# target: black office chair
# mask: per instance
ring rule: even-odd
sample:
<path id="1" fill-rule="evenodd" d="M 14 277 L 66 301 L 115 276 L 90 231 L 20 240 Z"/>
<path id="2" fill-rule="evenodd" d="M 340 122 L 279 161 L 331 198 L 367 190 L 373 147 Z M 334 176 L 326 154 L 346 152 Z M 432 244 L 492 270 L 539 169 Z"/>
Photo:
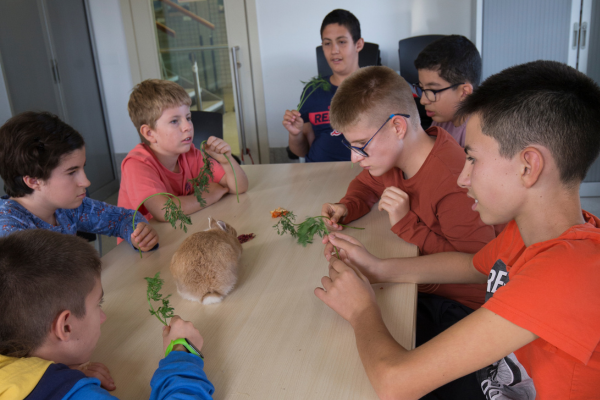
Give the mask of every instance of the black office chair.
<path id="1" fill-rule="evenodd" d="M 382 65 L 380 55 L 379 45 L 374 43 L 365 42 L 363 49 L 359 53 L 359 67 Z M 318 73 L 321 77 L 332 75 L 333 73 L 327 62 L 321 45 L 316 48 Z"/>
<path id="2" fill-rule="evenodd" d="M 428 45 L 434 41 L 445 36 L 443 35 L 423 35 L 407 38 L 399 41 L 399 46 L 398 51 L 400 66 L 400 74 L 409 84 L 418 83 L 418 73 L 416 67 L 414 66 L 414 62 L 421 51 Z M 415 100 L 421 121 L 421 125 L 424 129 L 428 129 L 432 122 L 432 119 L 426 115 L 425 109 L 421 104 L 419 98 L 415 98 Z"/>
<path id="3" fill-rule="evenodd" d="M 223 140 L 223 114 L 218 112 L 196 111 L 191 111 L 191 117 L 194 128 L 194 136 L 193 143 L 196 148 L 200 148 L 202 142 L 206 140 L 211 136 L 214 136 Z M 232 154 L 233 158 L 240 164 L 242 164 L 238 156 Z"/>

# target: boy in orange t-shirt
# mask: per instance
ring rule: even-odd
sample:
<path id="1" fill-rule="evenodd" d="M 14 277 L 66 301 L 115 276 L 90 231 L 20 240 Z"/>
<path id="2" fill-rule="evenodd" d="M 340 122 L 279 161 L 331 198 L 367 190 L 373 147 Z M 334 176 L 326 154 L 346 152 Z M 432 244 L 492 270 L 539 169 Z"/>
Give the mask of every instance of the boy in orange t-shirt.
<path id="1" fill-rule="evenodd" d="M 600 88 L 587 76 L 561 63 L 549 61 L 537 61 L 507 69 L 489 78 L 461 105 L 460 114 L 471 116 L 467 126 L 466 145 L 467 160 L 457 183 L 474 199 L 473 207 L 487 224 L 508 223 L 504 231 L 475 255 L 456 252 L 442 253 L 414 258 L 380 260 L 373 256 L 355 239 L 335 233 L 329 235 L 325 254 L 330 261 L 329 276 L 322 279 L 323 289 L 314 290 L 317 296 L 352 324 L 356 337 L 358 350 L 369 379 L 381 398 L 419 398 L 451 380 L 476 370 L 485 398 L 537 399 L 598 399 L 600 385 L 600 219 L 580 209 L 579 186 L 600 151 Z M 486 303 L 479 309 L 425 344 L 409 352 L 392 338 L 384 324 L 370 282 L 458 283 L 487 283 Z M 332 245 L 338 247 L 343 261 L 331 257 Z"/>
<path id="2" fill-rule="evenodd" d="M 142 142 L 129 152 L 121 166 L 122 172 L 118 203 L 120 207 L 136 209 L 141 202 L 149 196 L 161 192 L 171 193 L 179 198 L 184 214 L 189 215 L 203 208 L 198 201 L 189 180 L 198 176 L 204 164 L 201 151 L 195 148 L 192 142 L 194 134 L 190 109 L 191 99 L 185 90 L 174 82 L 154 79 L 149 79 L 139 84 L 133 89 L 128 105 L 129 115 L 139 134 Z M 208 193 L 202 193 L 207 207 L 216 202 L 227 193 L 235 193 L 236 189 L 235 178 L 236 176 L 239 194 L 245 192 L 249 186 L 246 175 L 231 155 L 231 147 L 221 139 L 211 136 L 206 142 L 206 151 L 215 162 L 210 162 L 213 175 L 208 187 Z M 155 218 L 159 221 L 165 222 L 163 209 L 167 200 L 165 196 L 156 196 L 147 200 L 140 210 L 147 219 Z M 233 170 L 225 156 L 227 155 L 233 166 Z"/>

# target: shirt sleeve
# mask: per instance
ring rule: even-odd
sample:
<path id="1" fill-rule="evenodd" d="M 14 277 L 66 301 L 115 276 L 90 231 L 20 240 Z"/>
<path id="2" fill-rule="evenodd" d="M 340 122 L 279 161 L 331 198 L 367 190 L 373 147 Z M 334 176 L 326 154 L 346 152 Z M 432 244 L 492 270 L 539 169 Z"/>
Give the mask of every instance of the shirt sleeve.
<path id="1" fill-rule="evenodd" d="M 131 235 L 135 229 L 132 225 L 134 211 L 95 200 L 86 197 L 81 205 L 77 210 L 77 229 L 81 231 L 92 233 L 118 237 L 125 240 L 131 245 Z M 148 222 L 138 211 L 135 217 L 135 226 L 140 222 Z"/>
<path id="2" fill-rule="evenodd" d="M 498 288 L 492 297 L 482 306 L 536 335 L 587 365 L 600 340 L 600 292 L 597 287 L 600 280 L 600 269 L 599 246 L 591 240 L 566 240 L 554 243 L 552 247 L 529 258 L 526 252 L 521 257 L 524 263 L 517 267 L 513 266 L 509 274 L 509 283 Z"/>
<path id="3" fill-rule="evenodd" d="M 347 207 L 348 211 L 342 222 L 348 223 L 357 219 L 367 214 L 375 203 L 380 200 L 381 196 L 386 187 L 381 180 L 373 177 L 366 171 L 362 171 L 359 175 L 352 180 L 348 188 L 346 195 L 338 202 L 343 204 Z"/>
<path id="4" fill-rule="evenodd" d="M 87 378 L 80 379 L 62 399 L 63 400 L 118 400 L 118 399 L 100 386 L 100 381 L 96 378 L 85 377 Z"/>
<path id="5" fill-rule="evenodd" d="M 164 192 L 168 192 L 167 186 L 161 181 L 159 172 L 151 165 L 135 158 L 126 159 L 122 166 L 122 172 L 121 187 L 125 189 L 132 208 L 136 207 L 144 200 L 148 197 L 154 194 Z"/>
<path id="6" fill-rule="evenodd" d="M 167 357 L 160 361 L 159 367 L 155 372 L 150 383 L 152 390 L 150 400 L 157 400 L 169 399 L 186 400 L 197 399 L 204 400 L 210 400 L 214 391 L 214 386 L 208 379 L 203 369 L 204 361 L 199 357 L 195 355 L 180 351 L 172 351 Z"/>
<path id="7" fill-rule="evenodd" d="M 485 225 L 481 220 L 478 213 L 471 209 L 472 204 L 464 192 L 455 191 L 445 196 L 436 203 L 435 210 L 442 234 L 438 234 L 432 230 L 413 212 L 409 211 L 405 217 L 392 227 L 392 231 L 406 241 L 417 245 L 423 255 L 442 252 L 455 251 L 472 254 L 477 252 L 496 236 L 493 226 Z"/>

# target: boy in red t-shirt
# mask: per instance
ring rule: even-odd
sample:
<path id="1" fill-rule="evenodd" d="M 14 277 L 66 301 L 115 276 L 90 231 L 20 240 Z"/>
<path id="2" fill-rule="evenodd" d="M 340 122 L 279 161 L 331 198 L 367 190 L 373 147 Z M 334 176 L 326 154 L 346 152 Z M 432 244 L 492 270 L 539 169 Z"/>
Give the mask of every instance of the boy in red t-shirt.
<path id="1" fill-rule="evenodd" d="M 129 152 L 121 166 L 122 172 L 118 203 L 120 207 L 136 209 L 141 202 L 149 196 L 161 192 L 171 193 L 179 198 L 184 213 L 188 215 L 198 211 L 202 208 L 195 195 L 189 180 L 197 177 L 204 164 L 201 151 L 195 148 L 192 142 L 194 134 L 190 110 L 191 99 L 185 90 L 174 82 L 164 80 L 150 79 L 137 85 L 132 91 L 128 105 L 129 115 L 139 134 L 142 142 Z M 239 193 L 245 192 L 249 186 L 246 175 L 231 155 L 231 147 L 221 139 L 211 136 L 206 142 L 206 151 L 216 162 L 211 163 L 213 177 L 208 186 L 208 193 L 202 194 L 207 206 L 216 203 L 225 193 L 236 193 L 234 169 Z M 140 210 L 147 219 L 154 217 L 161 222 L 165 221 L 163 209 L 167 200 L 165 196 L 156 196 L 147 200 Z M 234 170 L 230 166 L 225 154 L 232 163 Z"/>
<path id="2" fill-rule="evenodd" d="M 486 398 L 530 399 L 535 398 L 597 399 L 600 386 L 600 219 L 580 209 L 579 186 L 600 150 L 600 89 L 590 78 L 566 65 L 550 61 L 537 61 L 507 69 L 489 78 L 461 105 L 460 114 L 471 116 L 467 126 L 466 146 L 467 160 L 457 183 L 474 199 L 472 206 L 487 224 L 509 223 L 501 234 L 475 255 L 453 252 L 406 259 L 380 260 L 368 253 L 359 242 L 348 236 L 335 233 L 329 235 L 325 254 L 330 261 L 329 276 L 322 279 L 323 289 L 317 288 L 314 294 L 351 323 L 356 335 L 358 351 L 371 383 L 381 398 L 418 398 L 449 381 L 476 370 Z M 370 282 L 461 283 L 487 283 L 486 304 L 427 343 L 410 352 L 401 347 L 391 336 L 383 323 Z M 331 257 L 332 245 L 338 246 L 343 262 Z"/>

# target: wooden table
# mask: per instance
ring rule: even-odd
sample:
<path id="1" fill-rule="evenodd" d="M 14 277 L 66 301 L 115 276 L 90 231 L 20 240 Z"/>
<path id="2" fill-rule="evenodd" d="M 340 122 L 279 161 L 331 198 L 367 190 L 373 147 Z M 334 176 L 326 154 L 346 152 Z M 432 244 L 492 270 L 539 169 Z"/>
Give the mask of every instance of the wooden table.
<path id="1" fill-rule="evenodd" d="M 159 271 L 165 282 L 162 293 L 172 293 L 171 304 L 182 318 L 192 321 L 204 337 L 205 370 L 216 389 L 214 399 L 377 399 L 367 378 L 357 353 L 354 335 L 350 325 L 313 295 L 313 290 L 328 271 L 319 237 L 304 249 L 290 236 L 278 236 L 272 226 L 278 221 L 271 218 L 269 211 L 281 206 L 294 212 L 300 222 L 307 216 L 319 215 L 323 202 L 336 202 L 344 195 L 350 180 L 360 172 L 360 168 L 350 168 L 350 163 L 324 163 L 320 164 L 288 164 L 244 166 L 250 182 L 250 190 L 241 196 L 239 205 L 234 195 L 228 195 L 216 204 L 193 215 L 188 234 L 208 228 L 208 216 L 226 221 L 236 228 L 239 233 L 256 233 L 256 238 L 244 244 L 238 283 L 221 304 L 207 306 L 181 299 L 168 268 L 172 255 L 187 235 L 165 223 L 153 224 L 160 236 L 160 249 L 143 255 L 143 259 L 124 242 L 102 258 L 103 264 L 102 280 L 105 293 L 104 311 L 108 315 L 92 360 L 106 363 L 118 387 L 114 394 L 121 399 L 141 399 L 149 397 L 152 374 L 163 356 L 161 331 L 162 325 L 148 311 L 145 278 Z M 396 340 L 409 350 L 414 347 L 416 285 L 412 284 L 374 285 L 385 322 Z M 375 210 L 352 224 L 366 229 L 345 231 L 363 242 L 370 251 L 379 257 L 401 257 L 417 255 L 417 248 L 401 240 L 390 231 L 387 213 Z"/>

